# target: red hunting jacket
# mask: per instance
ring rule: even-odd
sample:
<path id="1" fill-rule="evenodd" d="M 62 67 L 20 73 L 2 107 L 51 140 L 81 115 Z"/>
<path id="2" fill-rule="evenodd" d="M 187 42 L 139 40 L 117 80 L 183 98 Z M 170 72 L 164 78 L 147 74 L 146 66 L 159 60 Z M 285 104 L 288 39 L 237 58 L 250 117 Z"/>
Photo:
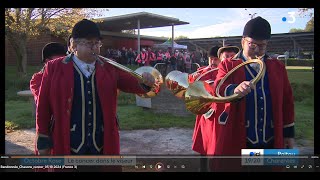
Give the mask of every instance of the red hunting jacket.
<path id="1" fill-rule="evenodd" d="M 214 122 L 212 118 L 209 117 L 213 117 L 215 112 L 213 108 L 215 103 L 212 103 L 211 108 L 208 113 L 202 115 L 197 115 L 196 118 L 193 135 L 192 140 L 193 140 L 192 149 L 197 152 L 203 155 L 212 155 L 212 154 L 214 150 L 213 148 L 215 147 L 213 143 L 215 142 Z M 189 83 L 193 83 L 199 76 L 203 76 L 198 80 L 203 81 L 210 80 L 214 81 L 216 77 L 218 71 L 212 69 L 216 69 L 215 68 L 210 66 L 205 66 L 207 67 L 200 67 L 197 71 L 198 75 L 194 76 L 191 73 L 188 77 L 189 81 Z M 212 94 L 213 94 L 212 90 L 208 89 L 206 90 Z M 213 70 L 213 71 L 209 72 L 207 72 L 211 70 Z"/>
<path id="2" fill-rule="evenodd" d="M 55 120 L 52 134 L 53 148 L 51 152 L 54 155 L 70 155 L 70 125 L 74 88 L 74 69 L 72 57 L 68 56 L 66 58 L 62 57 L 47 63 L 44 71 L 37 104 L 38 107 L 36 115 L 36 129 L 37 135 L 44 136 L 48 136 L 49 132 L 48 128 L 50 119 L 52 115 Z M 104 139 L 103 154 L 108 155 L 117 155 L 120 153 L 119 132 L 118 126 L 116 120 L 117 98 L 117 88 L 125 92 L 136 93 L 146 93 L 143 89 L 136 78 L 129 74 L 115 67 L 101 59 L 96 61 L 96 79 L 97 89 L 101 104 L 103 116 L 104 128 Z"/>
<path id="3" fill-rule="evenodd" d="M 294 102 L 292 90 L 284 64 L 278 60 L 269 58 L 265 58 L 264 60 L 266 67 L 266 72 L 268 76 L 272 105 L 274 129 L 274 148 L 284 148 L 284 143 L 283 132 L 284 128 L 294 126 Z M 243 98 L 237 102 L 229 103 L 225 103 L 225 106 L 218 106 L 216 109 L 216 114 L 214 118 L 215 122 L 216 140 L 215 147 L 215 155 L 233 155 L 240 156 L 242 148 L 246 148 L 246 131 L 245 122 L 246 102 L 246 98 Z M 216 87 L 225 74 L 236 66 L 242 63 L 244 61 L 234 58 L 236 59 L 228 59 L 220 63 L 218 67 L 219 69 L 214 86 L 214 92 L 216 92 Z M 225 89 L 230 84 L 239 84 L 246 80 L 245 72 L 245 68 L 243 65 L 242 67 L 230 75 L 220 88 L 220 95 L 224 96 Z M 219 120 L 224 117 L 223 121 Z M 220 115 L 224 113 L 223 117 Z"/>
<path id="4" fill-rule="evenodd" d="M 34 97 L 35 102 L 37 102 L 38 97 L 39 93 L 39 91 L 42 79 L 43 73 L 44 72 L 40 71 L 36 73 L 32 76 L 32 77 L 30 81 L 30 89 Z"/>

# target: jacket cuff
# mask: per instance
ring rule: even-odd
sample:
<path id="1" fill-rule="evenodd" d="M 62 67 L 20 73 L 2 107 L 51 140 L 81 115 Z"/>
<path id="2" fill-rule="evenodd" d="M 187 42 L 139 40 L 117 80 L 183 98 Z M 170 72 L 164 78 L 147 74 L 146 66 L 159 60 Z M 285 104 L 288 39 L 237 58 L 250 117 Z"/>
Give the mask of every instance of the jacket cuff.
<path id="1" fill-rule="evenodd" d="M 140 83 L 141 88 L 145 91 L 147 92 L 151 91 L 152 87 L 150 87 L 142 83 L 141 85 Z"/>
<path id="2" fill-rule="evenodd" d="M 227 96 L 233 95 L 234 93 L 234 89 L 239 85 L 237 84 L 231 84 L 226 87 L 224 95 Z"/>
<path id="3" fill-rule="evenodd" d="M 49 137 L 39 135 L 37 139 L 37 149 L 40 150 L 48 149 L 53 147 L 51 138 Z"/>
<path id="4" fill-rule="evenodd" d="M 224 93 L 225 97 L 228 96 L 230 96 L 234 94 L 234 89 L 239 85 L 237 84 L 231 84 L 227 86 Z M 240 102 L 244 97 L 239 98 L 241 99 L 237 99 L 233 101 L 233 103 Z"/>
<path id="5" fill-rule="evenodd" d="M 293 125 L 289 127 L 284 127 L 283 130 L 283 136 L 286 138 L 294 138 L 295 134 L 294 127 L 294 125 Z"/>

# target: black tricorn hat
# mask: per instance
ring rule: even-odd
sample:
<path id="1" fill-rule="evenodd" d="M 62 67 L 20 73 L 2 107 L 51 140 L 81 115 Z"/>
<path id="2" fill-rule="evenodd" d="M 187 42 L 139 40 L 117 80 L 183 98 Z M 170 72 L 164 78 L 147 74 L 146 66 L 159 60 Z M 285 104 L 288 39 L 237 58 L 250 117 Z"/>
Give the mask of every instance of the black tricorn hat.
<path id="1" fill-rule="evenodd" d="M 259 16 L 247 22 L 244 28 L 243 35 L 245 37 L 249 37 L 258 40 L 265 40 L 270 39 L 271 35 L 271 27 L 268 21 Z"/>
<path id="2" fill-rule="evenodd" d="M 218 57 L 218 54 L 217 53 L 220 47 L 218 46 L 214 46 L 210 48 L 208 56 L 211 57 Z"/>
<path id="3" fill-rule="evenodd" d="M 66 54 L 66 49 L 64 45 L 60 43 L 54 42 L 52 42 L 47 44 L 43 47 L 42 52 L 42 63 L 44 63 L 46 59 L 51 58 L 53 56 L 59 56 L 57 55 L 65 56 Z"/>
<path id="4" fill-rule="evenodd" d="M 87 19 L 84 19 L 75 24 L 75 25 L 73 28 L 71 36 L 75 39 L 80 38 L 97 38 L 102 39 L 101 36 L 100 31 L 96 23 L 92 21 Z"/>

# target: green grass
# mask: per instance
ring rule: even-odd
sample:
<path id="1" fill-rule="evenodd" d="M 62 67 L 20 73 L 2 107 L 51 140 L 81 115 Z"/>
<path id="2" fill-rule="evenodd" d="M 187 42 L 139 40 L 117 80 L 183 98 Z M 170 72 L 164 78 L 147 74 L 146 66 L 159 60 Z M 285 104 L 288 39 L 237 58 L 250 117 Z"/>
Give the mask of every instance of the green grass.
<path id="1" fill-rule="evenodd" d="M 314 73 L 312 72 L 298 71 L 292 70 L 288 70 L 288 75 L 290 83 L 294 83 L 305 84 L 314 85 Z"/>
<path id="2" fill-rule="evenodd" d="M 134 105 L 129 105 L 125 106 L 118 106 L 118 112 L 120 124 L 120 129 L 124 130 L 141 129 L 152 129 L 163 128 L 176 127 L 189 128 L 193 128 L 195 121 L 195 115 L 191 115 L 187 117 L 180 117 L 174 116 L 170 114 L 160 114 L 154 113 L 150 110 L 141 108 Z"/>
<path id="3" fill-rule="evenodd" d="M 119 106 L 128 105 L 134 105 L 136 103 L 136 99 L 134 94 L 122 92 L 121 91 L 118 97 L 118 104 Z"/>
<path id="4" fill-rule="evenodd" d="M 314 139 L 314 107 L 312 106 L 306 105 L 302 102 L 303 103 L 295 103 L 295 135 L 296 139 L 305 139 L 313 141 Z"/>
<path id="5" fill-rule="evenodd" d="M 303 104 L 307 105 L 314 106 L 314 100 L 313 102 L 314 96 L 314 73 L 309 69 L 288 69 L 288 74 L 289 80 L 291 84 L 293 91 L 295 102 L 299 102 L 304 101 L 306 102 Z"/>
<path id="6" fill-rule="evenodd" d="M 302 139 L 313 140 L 314 134 L 313 130 L 314 128 L 314 74 L 310 68 L 311 67 L 291 67 L 287 67 L 289 79 L 292 85 L 295 102 L 295 115 L 296 137 Z M 145 129 L 154 128 L 152 129 L 171 127 L 184 127 L 193 128 L 195 120 L 195 116 L 193 115 L 186 117 L 178 117 L 168 114 L 156 114 L 149 110 L 145 110 L 140 107 L 135 106 L 135 95 L 127 93 L 121 92 L 118 98 L 118 113 L 120 121 L 120 127 L 122 130 L 139 129 Z M 17 92 L 22 90 L 29 89 L 29 81 L 31 78 L 33 73 L 37 72 L 43 67 L 39 66 L 28 66 L 28 72 L 29 72 L 25 78 L 19 79 L 15 74 L 15 67 L 11 66 L 6 66 L 5 73 L 6 73 L 5 80 L 6 78 L 5 87 L 5 119 L 6 117 L 5 125 L 7 129 L 31 128 L 35 127 L 35 122 L 32 116 L 32 107 L 30 103 L 29 98 L 17 96 Z M 133 71 L 139 66 L 130 66 Z"/>
<path id="7" fill-rule="evenodd" d="M 302 70 L 311 71 L 312 69 L 312 67 L 304 66 L 287 66 L 286 69 L 295 70 Z"/>
<path id="8" fill-rule="evenodd" d="M 10 129 L 15 128 L 34 128 L 35 126 L 35 120 L 33 116 L 32 118 L 32 107 L 30 102 L 28 101 L 17 101 L 9 100 L 11 101 L 6 101 L 5 106 L 5 114 L 6 122 L 5 124 L 6 128 Z"/>
<path id="9" fill-rule="evenodd" d="M 27 70 L 27 74 L 25 77 L 21 78 L 18 77 L 16 73 L 16 69 L 15 66 L 6 66 L 5 69 L 5 99 L 6 101 L 13 100 L 24 101 L 28 101 L 28 98 L 24 97 L 17 96 L 17 92 L 23 90 L 28 90 L 29 88 L 29 82 L 33 74 L 41 70 L 42 66 L 28 66 Z"/>

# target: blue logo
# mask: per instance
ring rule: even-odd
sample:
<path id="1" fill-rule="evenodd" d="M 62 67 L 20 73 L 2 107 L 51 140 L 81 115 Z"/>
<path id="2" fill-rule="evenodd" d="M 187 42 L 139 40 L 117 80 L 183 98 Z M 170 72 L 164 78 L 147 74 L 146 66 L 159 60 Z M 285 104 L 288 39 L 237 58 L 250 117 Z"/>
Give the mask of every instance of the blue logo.
<path id="1" fill-rule="evenodd" d="M 250 152 L 249 155 L 252 156 L 260 156 L 260 152 Z"/>
<path id="2" fill-rule="evenodd" d="M 283 17 L 282 20 L 284 22 L 288 19 L 285 17 Z"/>

